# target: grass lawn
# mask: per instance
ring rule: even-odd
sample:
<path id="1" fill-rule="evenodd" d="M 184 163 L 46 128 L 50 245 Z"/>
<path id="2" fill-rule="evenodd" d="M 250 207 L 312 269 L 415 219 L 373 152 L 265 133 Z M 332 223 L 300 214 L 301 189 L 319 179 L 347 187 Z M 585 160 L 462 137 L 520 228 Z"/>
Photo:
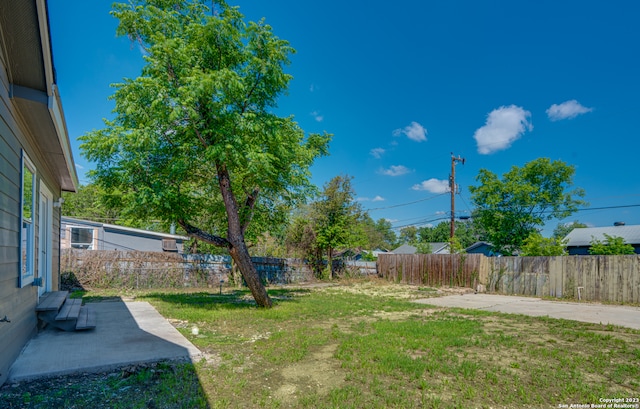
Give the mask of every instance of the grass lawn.
<path id="1" fill-rule="evenodd" d="M 90 389 L 95 395 L 67 399 L 63 407 L 101 407 L 94 404 L 109 396 L 109 407 L 133 408 L 138 407 L 283 408 L 557 408 L 561 405 L 601 403 L 601 399 L 640 398 L 640 331 L 616 327 L 561 320 L 456 309 L 448 310 L 412 303 L 411 299 L 435 296 L 433 289 L 395 285 L 374 280 L 353 282 L 322 288 L 269 288 L 275 307 L 266 311 L 256 308 L 248 292 L 186 292 L 158 291 L 134 294 L 136 299 L 150 302 L 186 337 L 205 353 L 205 358 L 191 365 L 168 365 L 142 369 L 127 377 L 113 376 L 97 378 Z M 0 392 L 0 407 L 4 398 L 9 407 L 51 407 L 52 391 L 32 389 L 27 394 L 19 389 L 3 388 Z M 92 292 L 85 294 L 85 300 L 113 294 Z M 70 381 L 61 377 L 61 388 Z"/>

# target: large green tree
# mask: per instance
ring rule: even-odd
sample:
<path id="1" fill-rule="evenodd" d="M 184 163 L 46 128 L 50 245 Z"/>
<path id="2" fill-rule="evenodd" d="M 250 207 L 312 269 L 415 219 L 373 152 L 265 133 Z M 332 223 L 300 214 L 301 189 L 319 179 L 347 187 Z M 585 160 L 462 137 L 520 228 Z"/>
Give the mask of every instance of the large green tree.
<path id="1" fill-rule="evenodd" d="M 281 117 L 273 113 L 278 97 L 286 91 L 291 77 L 285 71 L 292 49 L 288 42 L 275 36 L 270 26 L 264 23 L 246 22 L 237 8 L 228 6 L 224 1 L 186 0 L 131 0 L 127 3 L 115 4 L 112 14 L 119 19 L 117 34 L 129 36 L 142 49 L 146 63 L 140 76 L 115 85 L 115 118 L 106 122 L 106 128 L 82 136 L 84 154 L 95 163 L 94 179 L 106 189 L 121 189 L 127 210 L 142 217 L 150 217 L 177 223 L 193 238 L 228 249 L 259 306 L 270 307 L 271 301 L 251 261 L 245 239 L 251 221 L 256 218 L 262 219 L 261 225 L 282 208 L 281 203 L 292 204 L 304 196 L 310 187 L 309 168 L 315 158 L 327 153 L 330 135 L 305 134 L 291 117 Z"/>
<path id="2" fill-rule="evenodd" d="M 514 166 L 500 178 L 489 170 L 481 169 L 476 179 L 478 185 L 469 187 L 472 196 L 472 200 L 476 207 L 473 217 L 485 233 L 487 238 L 498 251 L 504 254 L 513 254 L 521 248 L 525 239 L 539 227 L 543 226 L 546 221 L 556 218 L 561 219 L 569 216 L 586 203 L 580 199 L 584 196 L 584 191 L 578 188 L 572 189 L 575 168 L 559 160 L 553 161 L 547 158 L 539 158 L 520 167 Z"/>

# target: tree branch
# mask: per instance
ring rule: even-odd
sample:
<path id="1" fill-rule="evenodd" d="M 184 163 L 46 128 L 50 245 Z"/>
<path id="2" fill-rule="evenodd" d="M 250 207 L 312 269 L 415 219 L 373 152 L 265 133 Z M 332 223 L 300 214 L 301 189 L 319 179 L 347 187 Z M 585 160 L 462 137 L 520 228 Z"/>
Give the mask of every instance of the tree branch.
<path id="1" fill-rule="evenodd" d="M 197 127 L 194 126 L 194 130 L 201 143 L 202 143 L 204 148 L 207 148 L 208 146 L 208 145 L 200 133 Z"/>
<path id="2" fill-rule="evenodd" d="M 230 242 L 226 239 L 206 232 L 190 224 L 183 219 L 179 219 L 178 224 L 186 231 L 189 236 L 214 245 L 220 247 L 230 248 L 231 246 Z"/>
<path id="3" fill-rule="evenodd" d="M 259 193 L 259 189 L 260 188 L 256 187 L 251 194 L 248 195 L 242 210 L 242 226 L 241 226 L 243 234 L 245 233 L 252 218 L 253 214 L 253 210 L 257 201 Z"/>
<path id="4" fill-rule="evenodd" d="M 253 86 L 250 90 L 246 97 L 245 102 L 242 107 L 241 110 L 241 114 L 245 113 L 249 105 L 251 97 L 255 90 L 256 90 L 262 79 L 262 75 L 258 73 L 258 75 L 255 82 Z"/>

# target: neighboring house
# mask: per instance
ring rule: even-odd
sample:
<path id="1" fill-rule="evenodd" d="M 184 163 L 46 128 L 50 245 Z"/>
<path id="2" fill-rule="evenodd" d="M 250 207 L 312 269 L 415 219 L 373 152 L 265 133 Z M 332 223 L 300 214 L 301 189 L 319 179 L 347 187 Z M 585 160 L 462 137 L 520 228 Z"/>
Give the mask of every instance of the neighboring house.
<path id="1" fill-rule="evenodd" d="M 485 242 L 477 242 L 466 248 L 464 252 L 471 254 L 483 254 L 486 256 L 498 256 L 499 254 L 494 251 L 492 244 Z M 449 244 L 446 242 L 438 242 L 434 243 L 429 243 L 431 247 L 431 254 L 450 254 L 449 249 Z M 414 246 L 408 244 L 404 244 L 390 252 L 394 254 L 416 254 L 417 248 Z"/>
<path id="2" fill-rule="evenodd" d="M 61 248 L 72 248 L 94 250 L 133 250 L 142 251 L 173 252 L 182 253 L 184 247 L 183 243 L 190 238 L 185 236 L 155 232 L 151 231 L 71 218 L 63 216 L 61 220 L 60 238 Z"/>
<path id="3" fill-rule="evenodd" d="M 591 243 L 594 238 L 601 241 L 605 242 L 605 234 L 614 237 L 622 237 L 627 244 L 631 244 L 634 248 L 636 254 L 640 254 L 640 225 L 631 225 L 627 226 L 616 222 L 615 226 L 587 228 L 576 228 L 569 233 L 565 238 L 567 242 L 567 250 L 569 255 L 588 255 Z"/>
<path id="4" fill-rule="evenodd" d="M 431 250 L 431 254 L 449 254 L 448 243 L 444 242 L 437 242 L 435 243 L 429 243 Z M 404 244 L 399 247 L 391 251 L 391 253 L 396 254 L 416 254 L 417 248 L 414 246 L 408 244 Z"/>
<path id="5" fill-rule="evenodd" d="M 37 331 L 38 321 L 35 308 L 43 294 L 58 290 L 60 246 L 58 231 L 60 226 L 60 199 L 62 191 L 75 191 L 78 183 L 62 107 L 57 88 L 51 48 L 46 0 L 0 1 L 0 163 L 0 385 L 6 381 L 10 366 L 28 341 Z"/>
<path id="6" fill-rule="evenodd" d="M 473 244 L 465 249 L 465 252 L 469 254 L 482 254 L 488 257 L 500 256 L 500 254 L 494 250 L 493 246 L 489 243 L 482 241 Z"/>
<path id="7" fill-rule="evenodd" d="M 404 244 L 391 251 L 392 254 L 416 254 L 417 248 L 414 246 L 408 244 Z"/>

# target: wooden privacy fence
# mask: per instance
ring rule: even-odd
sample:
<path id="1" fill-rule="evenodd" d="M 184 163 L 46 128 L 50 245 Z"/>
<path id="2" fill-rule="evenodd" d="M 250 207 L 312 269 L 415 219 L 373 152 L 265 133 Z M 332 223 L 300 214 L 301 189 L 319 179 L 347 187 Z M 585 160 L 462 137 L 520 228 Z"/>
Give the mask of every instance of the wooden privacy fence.
<path id="1" fill-rule="evenodd" d="M 615 256 L 569 256 L 547 257 L 507 257 L 491 258 L 490 268 L 487 285 L 488 290 L 511 294 L 517 294 L 554 297 L 618 303 L 640 303 L 640 255 L 619 255 Z"/>
<path id="2" fill-rule="evenodd" d="M 489 292 L 494 292 L 545 297 L 565 298 L 618 303 L 640 303 L 640 255 L 610 256 L 510 257 L 488 257 L 478 254 L 435 255 L 431 254 L 423 255 L 381 254 L 378 260 L 378 274 L 392 281 L 416 285 L 447 286 L 462 286 L 477 289 L 479 284 Z"/>
<path id="3" fill-rule="evenodd" d="M 418 285 L 441 286 L 457 286 L 474 288 L 487 281 L 488 265 L 488 258 L 480 254 L 461 254 L 449 255 L 427 254 L 379 254 L 378 259 L 378 274 L 392 281 L 409 284 Z"/>

